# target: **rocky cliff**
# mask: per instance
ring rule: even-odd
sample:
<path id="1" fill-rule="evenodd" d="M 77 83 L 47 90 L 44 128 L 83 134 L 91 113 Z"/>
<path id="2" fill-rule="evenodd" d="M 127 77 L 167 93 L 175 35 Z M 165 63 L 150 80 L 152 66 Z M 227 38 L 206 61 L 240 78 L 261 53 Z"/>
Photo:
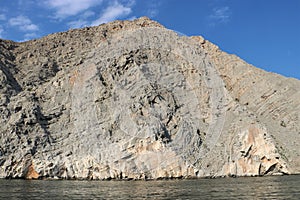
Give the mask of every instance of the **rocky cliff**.
<path id="1" fill-rule="evenodd" d="M 246 63 L 236 56 L 227 54 L 211 43 L 201 37 L 184 37 L 147 18 L 141 18 L 133 21 L 117 21 L 103 25 L 53 34 L 43 38 L 22 43 L 0 40 L 0 178 L 11 178 L 118 179 L 143 179 L 264 175 L 300 173 L 300 89 L 300 80 L 287 78 L 258 69 Z"/>

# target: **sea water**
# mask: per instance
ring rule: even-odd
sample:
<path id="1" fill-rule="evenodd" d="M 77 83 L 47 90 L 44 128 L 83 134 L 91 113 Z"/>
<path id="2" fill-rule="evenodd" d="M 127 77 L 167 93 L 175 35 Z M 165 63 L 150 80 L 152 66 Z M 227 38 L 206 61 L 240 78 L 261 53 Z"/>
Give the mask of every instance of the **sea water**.
<path id="1" fill-rule="evenodd" d="M 14 180 L 0 179 L 0 199 L 90 199 L 300 199 L 300 175 L 293 175 L 291 176 L 248 177 L 232 178 L 202 179 L 184 180 L 167 180 L 145 181 L 85 181 L 63 180 Z"/>

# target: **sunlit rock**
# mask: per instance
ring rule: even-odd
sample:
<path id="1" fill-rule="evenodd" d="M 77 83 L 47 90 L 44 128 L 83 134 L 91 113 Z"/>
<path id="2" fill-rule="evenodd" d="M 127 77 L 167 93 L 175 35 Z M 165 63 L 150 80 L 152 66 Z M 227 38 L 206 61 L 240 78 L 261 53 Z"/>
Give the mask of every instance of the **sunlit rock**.
<path id="1" fill-rule="evenodd" d="M 1 40 L 0 45 L 0 178 L 20 178 L 35 179 L 39 178 L 86 179 L 100 180 L 107 179 L 144 179 L 212 177 L 225 176 L 249 176 L 300 173 L 299 148 L 300 81 L 295 79 L 290 79 L 255 68 L 233 55 L 229 55 L 201 37 L 191 37 L 181 36 L 174 32 L 147 18 L 142 18 L 132 21 L 117 21 L 103 25 L 53 34 L 39 39 L 21 43 Z"/>

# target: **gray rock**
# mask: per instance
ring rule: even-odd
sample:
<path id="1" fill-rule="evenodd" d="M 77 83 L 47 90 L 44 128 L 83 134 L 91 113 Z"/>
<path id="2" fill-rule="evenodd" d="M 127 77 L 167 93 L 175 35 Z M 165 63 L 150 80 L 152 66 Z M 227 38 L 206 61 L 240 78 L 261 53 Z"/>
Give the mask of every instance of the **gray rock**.
<path id="1" fill-rule="evenodd" d="M 1 40 L 0 69 L 0 141 L 0 178 L 21 178 L 108 179 L 144 179 L 264 175 L 300 173 L 299 150 L 299 119 L 300 103 L 299 80 L 290 79 L 255 68 L 233 55 L 229 55 L 201 37 L 185 37 L 165 28 L 156 22 L 144 17 L 133 21 L 117 21 L 99 26 L 80 29 L 50 35 L 43 38 L 22 43 Z"/>

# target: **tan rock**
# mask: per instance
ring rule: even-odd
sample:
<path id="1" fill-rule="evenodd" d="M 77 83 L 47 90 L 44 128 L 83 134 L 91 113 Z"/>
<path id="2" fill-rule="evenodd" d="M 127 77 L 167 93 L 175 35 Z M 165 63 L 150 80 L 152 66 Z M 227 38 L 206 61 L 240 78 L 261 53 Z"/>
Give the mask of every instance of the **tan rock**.
<path id="1" fill-rule="evenodd" d="M 28 170 L 25 176 L 25 179 L 38 179 L 39 178 L 39 174 L 35 171 L 33 163 L 28 167 Z"/>
<path id="2" fill-rule="evenodd" d="M 182 37 L 174 32 L 147 18 L 141 18 L 133 21 L 117 21 L 103 25 L 54 34 L 35 40 L 22 43 L 0 40 L 0 145 L 0 177 L 23 178 L 35 179 L 40 178 L 84 179 L 102 180 L 107 179 L 144 179 L 266 175 L 300 173 L 299 148 L 299 117 L 300 105 L 299 80 L 290 79 L 263 71 L 248 64 L 236 56 L 226 54 L 215 45 L 201 37 Z"/>

